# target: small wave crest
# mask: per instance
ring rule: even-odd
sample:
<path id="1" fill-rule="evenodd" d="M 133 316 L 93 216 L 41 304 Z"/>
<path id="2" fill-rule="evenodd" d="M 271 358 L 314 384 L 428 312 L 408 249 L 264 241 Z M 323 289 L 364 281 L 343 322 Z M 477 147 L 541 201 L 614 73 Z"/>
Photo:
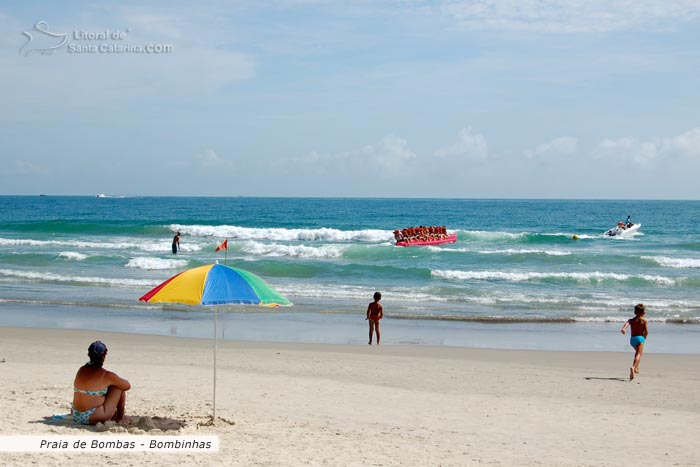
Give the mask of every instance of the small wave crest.
<path id="1" fill-rule="evenodd" d="M 156 241 L 150 241 L 136 242 L 126 239 L 121 241 L 105 242 L 100 242 L 76 240 L 44 240 L 22 239 L 14 239 L 0 238 L 0 246 L 22 246 L 45 247 L 67 247 L 91 249 L 122 250 L 127 250 L 129 249 L 152 252 L 157 252 L 170 251 L 170 242 Z M 203 248 L 199 245 L 190 243 L 182 246 L 182 251 L 198 251 Z"/>
<path id="2" fill-rule="evenodd" d="M 547 317 L 543 316 L 539 317 L 517 316 L 512 317 L 504 316 L 471 316 L 449 315 L 416 315 L 412 314 L 398 315 L 390 314 L 391 318 L 395 319 L 416 320 L 447 321 L 488 324 L 550 324 L 573 323 L 624 323 L 629 317 L 604 316 L 588 317 Z M 673 318 L 656 317 L 652 318 L 648 318 L 649 321 L 659 323 L 684 324 L 699 324 L 700 320 L 693 318 L 683 319 Z"/>
<path id="3" fill-rule="evenodd" d="M 468 322 L 490 324 L 528 323 L 571 323 L 577 321 L 573 318 L 567 317 L 517 317 L 495 316 L 472 316 L 450 315 L 435 315 L 429 314 L 425 315 L 411 314 L 390 314 L 391 318 L 395 319 L 412 320 L 450 321 L 459 322 Z"/>
<path id="4" fill-rule="evenodd" d="M 527 248 L 519 249 L 514 248 L 485 250 L 477 250 L 470 248 L 462 248 L 464 247 L 455 248 L 436 246 L 425 247 L 430 251 L 437 252 L 472 253 L 475 253 L 487 255 L 505 255 L 509 256 L 516 255 L 535 255 L 558 256 L 568 256 L 572 254 L 572 252 L 567 250 Z"/>
<path id="5" fill-rule="evenodd" d="M 642 256 L 642 259 L 650 260 L 655 262 L 659 265 L 663 267 L 672 268 L 700 268 L 700 259 L 688 258 L 675 258 L 659 256 Z"/>
<path id="6" fill-rule="evenodd" d="M 310 241 L 337 242 L 344 243 L 351 242 L 374 243 L 390 241 L 393 237 L 391 231 L 370 229 L 347 231 L 331 228 L 305 229 L 270 228 L 251 228 L 228 225 L 215 226 L 211 225 L 179 225 L 175 224 L 169 226 L 170 230 L 177 231 L 193 236 L 251 240 L 294 241 Z"/>
<path id="7" fill-rule="evenodd" d="M 371 301 L 372 293 L 366 286 L 340 285 L 333 285 L 315 284 L 311 286 L 307 284 L 281 284 L 273 284 L 276 289 L 281 293 L 290 297 L 301 297 L 317 299 L 327 299 L 359 301 L 360 302 Z M 392 300 L 422 303 L 428 301 L 446 301 L 447 298 L 438 297 L 425 291 L 408 288 L 392 288 L 383 290 L 383 294 L 390 296 Z"/>
<path id="8" fill-rule="evenodd" d="M 458 237 L 460 241 L 490 243 L 542 244 L 549 244 L 553 243 L 558 244 L 571 243 L 574 234 L 561 232 L 545 233 L 521 232 L 517 233 L 498 231 L 488 231 L 466 230 L 464 231 L 458 231 Z M 578 239 L 587 239 L 600 238 L 595 236 L 582 234 L 576 234 Z"/>
<path id="9" fill-rule="evenodd" d="M 76 252 L 69 251 L 67 252 L 63 252 L 59 253 L 58 257 L 69 259 L 71 260 L 82 261 L 88 258 L 88 255 Z"/>
<path id="10" fill-rule="evenodd" d="M 124 267 L 151 270 L 176 269 L 186 267 L 188 263 L 188 260 L 169 259 L 165 259 L 154 257 L 137 257 L 129 260 Z"/>
<path id="11" fill-rule="evenodd" d="M 528 234 L 524 232 L 519 233 L 515 233 L 492 231 L 468 230 L 467 231 L 461 230 L 457 232 L 459 240 L 476 241 L 493 241 L 516 240 L 525 238 Z"/>
<path id="12" fill-rule="evenodd" d="M 112 286 L 145 287 L 152 287 L 158 284 L 158 281 L 136 279 L 91 277 L 74 276 L 64 275 L 46 272 L 22 271 L 0 269 L 0 275 L 7 277 L 40 281 L 81 283 L 107 285 Z"/>
<path id="13" fill-rule="evenodd" d="M 477 253 L 484 254 L 516 255 L 536 255 L 559 256 L 567 256 L 573 254 L 569 251 L 562 250 L 532 249 L 507 249 L 503 250 L 482 250 Z"/>
<path id="14" fill-rule="evenodd" d="M 453 280 L 502 280 L 512 282 L 519 282 L 535 280 L 545 280 L 549 279 L 572 280 L 579 282 L 599 282 L 611 280 L 616 281 L 627 281 L 633 279 L 638 279 L 663 285 L 671 286 L 677 283 L 676 279 L 661 276 L 645 275 L 635 275 L 615 273 L 606 273 L 597 271 L 584 273 L 572 272 L 567 273 L 563 272 L 559 273 L 555 272 L 544 273 L 540 272 L 514 272 L 492 271 L 467 271 L 445 270 L 431 270 L 431 274 L 437 277 Z"/>
<path id="15" fill-rule="evenodd" d="M 8 299 L 0 298 L 0 303 L 4 303 L 36 305 L 50 305 L 73 306 L 107 308 L 130 309 L 143 309 L 145 310 L 157 308 L 163 308 L 166 304 L 155 304 L 139 302 L 129 303 L 97 302 L 86 302 L 74 301 L 58 300 L 20 299 Z"/>
<path id="16" fill-rule="evenodd" d="M 241 248 L 243 252 L 254 255 L 273 257 L 287 257 L 310 258 L 339 258 L 348 247 L 347 245 L 343 245 L 331 244 L 318 247 L 302 245 L 286 245 L 275 243 L 265 243 L 250 241 L 243 244 Z"/>
<path id="17" fill-rule="evenodd" d="M 627 316 L 592 316 L 590 317 L 577 317 L 573 318 L 573 322 L 588 323 L 625 323 L 630 318 Z M 646 319 L 651 322 L 660 323 L 683 324 L 696 324 L 700 321 L 696 318 L 686 318 L 688 319 L 671 317 L 647 317 Z"/>

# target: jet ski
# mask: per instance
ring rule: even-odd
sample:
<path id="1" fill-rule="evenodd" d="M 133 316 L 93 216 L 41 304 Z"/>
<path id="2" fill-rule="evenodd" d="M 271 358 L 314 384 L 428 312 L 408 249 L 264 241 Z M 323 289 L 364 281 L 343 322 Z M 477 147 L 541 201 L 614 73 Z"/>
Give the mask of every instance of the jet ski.
<path id="1" fill-rule="evenodd" d="M 622 222 L 618 222 L 617 226 L 606 231 L 604 235 L 610 237 L 630 237 L 634 235 L 642 225 L 640 223 L 634 224 L 626 224 Z"/>

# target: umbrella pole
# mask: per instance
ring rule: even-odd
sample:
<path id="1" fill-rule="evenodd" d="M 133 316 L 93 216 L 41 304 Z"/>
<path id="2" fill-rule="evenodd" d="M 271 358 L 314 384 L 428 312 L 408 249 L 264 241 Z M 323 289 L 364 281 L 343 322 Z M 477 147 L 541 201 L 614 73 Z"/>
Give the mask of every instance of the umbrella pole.
<path id="1" fill-rule="evenodd" d="M 213 410 L 212 423 L 215 423 L 216 419 L 216 386 L 217 352 L 217 322 L 218 310 L 214 306 L 214 358 L 213 381 Z"/>

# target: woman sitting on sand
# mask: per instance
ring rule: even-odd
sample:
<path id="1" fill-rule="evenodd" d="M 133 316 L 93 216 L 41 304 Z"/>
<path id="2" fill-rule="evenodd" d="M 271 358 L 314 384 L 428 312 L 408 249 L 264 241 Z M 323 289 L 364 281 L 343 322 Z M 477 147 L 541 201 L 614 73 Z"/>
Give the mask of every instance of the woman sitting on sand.
<path id="1" fill-rule="evenodd" d="M 125 405 L 125 392 L 131 388 L 130 383 L 116 374 L 102 368 L 107 352 L 107 347 L 100 341 L 96 341 L 89 345 L 88 355 L 91 360 L 79 369 L 74 380 L 74 395 L 72 413 L 74 421 L 81 424 L 90 425 L 110 420 L 129 423 L 129 418 L 124 415 Z"/>

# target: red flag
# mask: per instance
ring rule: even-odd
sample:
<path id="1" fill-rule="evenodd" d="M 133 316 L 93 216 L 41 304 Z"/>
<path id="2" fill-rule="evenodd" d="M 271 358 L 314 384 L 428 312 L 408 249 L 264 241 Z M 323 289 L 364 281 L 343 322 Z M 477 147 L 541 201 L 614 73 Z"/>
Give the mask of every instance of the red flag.
<path id="1" fill-rule="evenodd" d="M 221 250 L 227 250 L 227 239 L 226 239 L 216 248 L 215 252 L 217 252 Z"/>

